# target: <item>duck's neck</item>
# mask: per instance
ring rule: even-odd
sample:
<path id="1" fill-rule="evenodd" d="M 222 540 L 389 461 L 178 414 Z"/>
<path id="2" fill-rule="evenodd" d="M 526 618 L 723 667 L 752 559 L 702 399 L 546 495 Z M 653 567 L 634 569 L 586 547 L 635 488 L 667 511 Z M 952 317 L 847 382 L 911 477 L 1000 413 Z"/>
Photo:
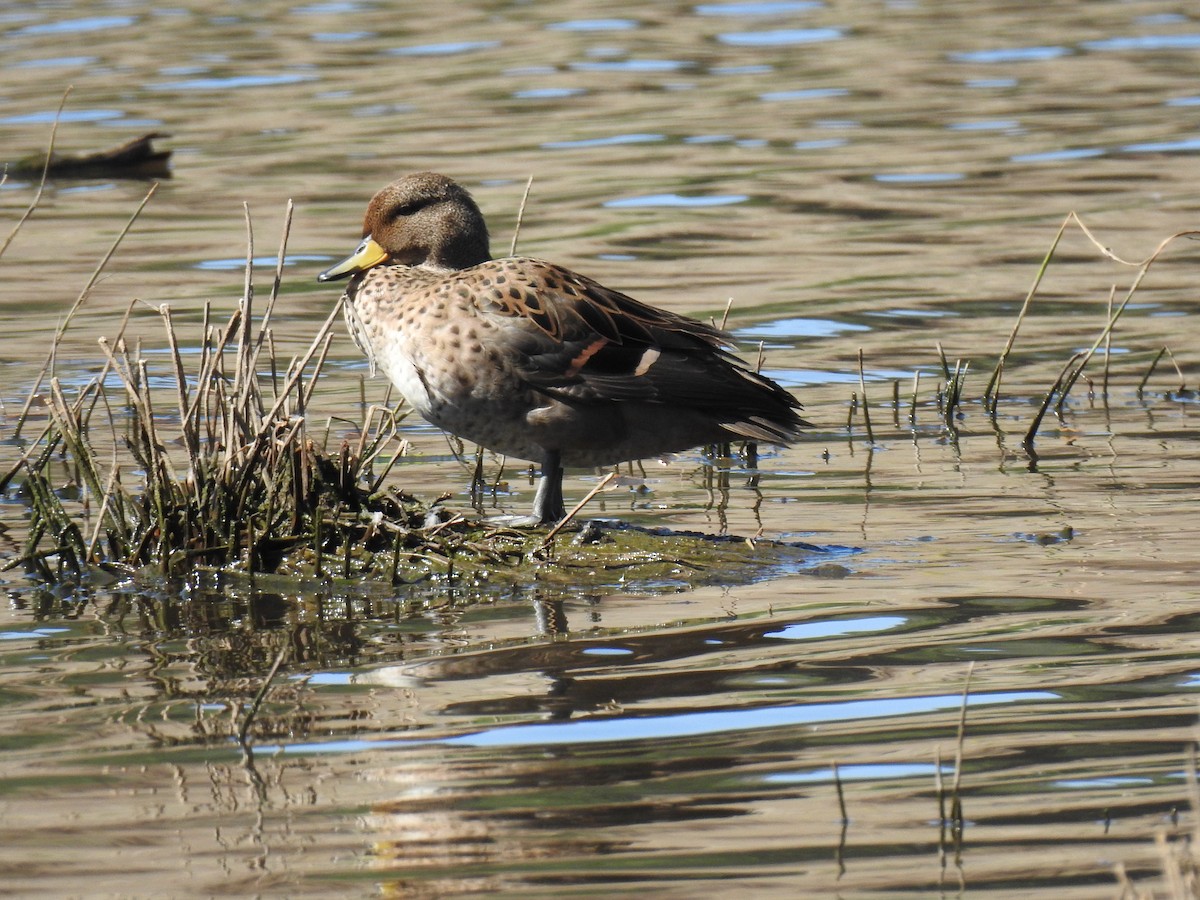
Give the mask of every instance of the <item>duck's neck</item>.
<path id="1" fill-rule="evenodd" d="M 480 239 L 473 239 L 468 242 L 465 241 L 453 247 L 447 248 L 442 252 L 433 255 L 425 261 L 424 265 L 451 270 L 466 269 L 490 260 L 491 256 L 487 236 Z"/>

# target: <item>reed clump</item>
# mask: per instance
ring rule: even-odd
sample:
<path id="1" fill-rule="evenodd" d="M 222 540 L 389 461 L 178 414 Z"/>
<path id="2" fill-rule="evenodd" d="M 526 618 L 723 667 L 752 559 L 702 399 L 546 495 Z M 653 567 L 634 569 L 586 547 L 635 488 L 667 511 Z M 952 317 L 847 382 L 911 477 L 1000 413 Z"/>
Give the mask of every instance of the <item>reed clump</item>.
<path id="1" fill-rule="evenodd" d="M 42 398 L 48 422 L 16 465 L 0 476 L 0 487 L 14 484 L 23 492 L 31 517 L 23 551 L 4 568 L 24 567 L 35 578 L 54 583 L 112 578 L 147 568 L 172 577 L 204 566 L 253 573 L 300 571 L 334 576 L 387 575 L 396 580 L 423 577 L 432 569 L 446 570 L 479 530 L 459 518 L 439 522 L 435 509 L 383 481 L 406 447 L 397 432 L 398 416 L 383 407 L 369 407 L 355 427 L 358 437 L 330 448 L 306 418 L 340 311 L 335 307 L 304 354 L 285 362 L 277 356 L 271 322 L 280 284 L 291 209 L 289 205 L 274 283 L 260 314 L 256 315 L 250 239 L 243 297 L 223 322 L 207 304 L 198 336 L 181 337 L 170 305 L 159 306 L 167 352 L 150 354 L 123 336 L 135 304 L 128 309 L 116 336 L 98 341 L 105 360 L 98 376 L 71 393 L 52 376 Z M 497 528 L 488 547 L 472 545 L 473 558 L 493 560 L 508 556 L 508 545 Z"/>
<path id="2" fill-rule="evenodd" d="M 1034 465 L 1039 457 L 1035 444 L 1048 412 L 1061 418 L 1073 390 L 1083 376 L 1093 396 L 1098 388 L 1103 402 L 1108 402 L 1113 332 L 1150 270 L 1170 246 L 1184 240 L 1200 240 L 1200 230 L 1185 230 L 1164 238 L 1149 256 L 1139 262 L 1122 259 L 1101 243 L 1074 211 L 1063 220 L 1022 303 L 1006 343 L 981 394 L 969 397 L 965 388 L 971 360 L 957 359 L 952 368 L 940 343 L 935 343 L 942 380 L 934 387 L 938 431 L 957 441 L 960 422 L 966 418 L 965 406 L 975 403 L 985 412 L 994 431 L 1002 432 L 999 424 L 1003 377 L 1020 331 L 1066 230 L 1074 224 L 1102 257 L 1135 270 L 1135 275 L 1118 304 L 1116 284 L 1109 291 L 1107 312 L 1092 344 L 1067 358 L 1054 380 L 1050 383 L 1022 434 L 1021 448 Z M 875 444 L 866 392 L 863 351 L 858 351 L 859 391 L 851 394 L 848 406 L 846 431 L 852 433 L 856 417 L 861 415 L 869 444 Z M 1177 378 L 1177 387 L 1166 396 L 1193 399 L 1196 391 L 1187 389 L 1184 374 L 1169 346 L 1158 350 L 1136 388 L 1139 399 L 1164 356 L 1170 360 Z M 915 371 L 908 414 L 908 430 L 915 434 L 920 400 L 921 371 Z M 891 402 L 896 430 L 900 428 L 900 382 L 893 381 Z M 1083 374 L 1099 353 L 1103 366 L 1094 379 Z M 1022 394 L 1015 398 L 1024 407 L 1029 399 Z"/>

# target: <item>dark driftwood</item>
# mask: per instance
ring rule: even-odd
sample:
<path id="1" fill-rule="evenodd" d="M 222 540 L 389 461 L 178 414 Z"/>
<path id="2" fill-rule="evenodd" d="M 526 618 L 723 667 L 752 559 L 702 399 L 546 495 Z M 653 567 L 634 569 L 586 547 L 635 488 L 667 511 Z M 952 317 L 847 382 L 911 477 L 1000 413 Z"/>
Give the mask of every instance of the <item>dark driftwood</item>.
<path id="1" fill-rule="evenodd" d="M 85 177 L 170 178 L 169 162 L 172 150 L 156 150 L 152 143 L 155 138 L 168 138 L 169 133 L 151 132 L 106 150 L 81 154 L 51 154 L 48 174 L 52 176 Z M 46 165 L 46 153 L 40 153 L 17 161 L 9 168 L 13 174 L 39 176 Z"/>

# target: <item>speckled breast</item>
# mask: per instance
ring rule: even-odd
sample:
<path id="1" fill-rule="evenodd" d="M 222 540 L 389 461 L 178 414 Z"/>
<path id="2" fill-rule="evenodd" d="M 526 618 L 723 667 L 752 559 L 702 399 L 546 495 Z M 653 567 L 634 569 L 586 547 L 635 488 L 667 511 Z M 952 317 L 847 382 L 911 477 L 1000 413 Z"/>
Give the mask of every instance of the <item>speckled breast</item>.
<path id="1" fill-rule="evenodd" d="M 347 293 L 357 322 L 358 342 L 366 341 L 364 351 L 419 415 L 448 432 L 501 453 L 527 459 L 539 460 L 543 450 L 530 438 L 526 415 L 539 401 L 504 362 L 499 324 L 480 314 L 467 293 L 454 278 L 432 277 L 420 270 L 395 266 L 374 269 Z"/>

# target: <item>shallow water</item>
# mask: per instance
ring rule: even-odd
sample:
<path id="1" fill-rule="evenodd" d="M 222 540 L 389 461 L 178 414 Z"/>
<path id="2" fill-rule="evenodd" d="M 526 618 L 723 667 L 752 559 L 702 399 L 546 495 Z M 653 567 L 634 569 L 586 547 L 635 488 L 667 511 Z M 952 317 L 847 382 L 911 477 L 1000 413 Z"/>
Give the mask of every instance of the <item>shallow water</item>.
<path id="1" fill-rule="evenodd" d="M 57 136 L 60 150 L 96 150 L 148 130 L 170 131 L 174 166 L 106 268 L 59 349 L 55 373 L 71 389 L 100 370 L 98 345 L 136 297 L 130 329 L 161 347 L 160 302 L 195 327 L 205 301 L 227 310 L 241 293 L 249 204 L 260 290 L 269 283 L 286 200 L 296 201 L 276 336 L 289 354 L 306 345 L 336 297 L 314 274 L 353 248 L 367 196 L 400 172 L 435 168 L 469 185 L 489 217 L 496 253 L 507 252 L 527 178 L 535 176 L 518 246 L 657 304 L 701 317 L 729 315 L 750 359 L 763 341 L 765 371 L 799 393 L 816 428 L 794 449 L 763 454 L 756 487 L 736 465 L 723 493 L 695 453 L 637 471 L 592 509 L 635 525 L 808 542 L 826 551 L 748 579 L 690 568 L 583 589 L 395 590 L 385 585 L 140 581 L 78 594 L 43 590 L 8 572 L 0 639 L 0 879 L 17 895 L 443 896 L 502 890 L 524 895 L 700 896 L 724 888 L 755 896 L 1116 896 L 1119 864 L 1140 887 L 1163 890 L 1154 836 L 1190 830 L 1183 749 L 1196 738 L 1198 405 L 1165 358 L 1139 393 L 1152 358 L 1167 345 L 1194 389 L 1196 244 L 1176 242 L 1152 269 L 1113 334 L 1107 396 L 1099 356 L 1059 417 L 1047 417 L 1032 461 L 1020 443 L 1037 405 L 1067 359 L 1099 335 L 1113 283 L 1119 302 L 1135 276 L 1069 228 L 1013 347 L 995 425 L 977 400 L 1060 223 L 1074 210 L 1116 255 L 1140 261 L 1166 236 L 1198 225 L 1200 21 L 1171 4 L 798 3 L 446 3 L 408 16 L 369 2 L 189 6 L 29 4 L 0 11 L 0 155 L 14 159 L 43 149 L 63 90 L 72 85 Z M 0 469 L 17 458 L 13 424 L 61 319 L 150 186 L 143 181 L 55 181 L 0 261 Z M 414 451 L 394 476 L 410 490 L 466 506 L 468 475 L 435 429 L 407 422 Z M 229 707 L 251 696 L 282 645 L 288 662 L 263 711 L 253 767 L 230 742 Z M 339 337 L 314 419 L 358 409 L 366 363 Z M 963 693 L 972 663 L 962 754 L 962 847 L 941 821 L 936 774 L 949 794 Z M 937 410 L 938 349 L 970 364 L 963 413 L 949 430 Z M 19 552 L 25 507 L 15 491 L 0 501 L 0 554 Z M 15 224 L 35 185 L 12 176 L 0 189 L 0 222 Z M 498 506 L 524 510 L 533 485 L 510 463 Z M 861 350 L 874 439 L 851 410 Z M 582 497 L 597 475 L 570 475 L 568 497 Z M 385 385 L 367 381 L 368 402 L 383 400 Z"/>

